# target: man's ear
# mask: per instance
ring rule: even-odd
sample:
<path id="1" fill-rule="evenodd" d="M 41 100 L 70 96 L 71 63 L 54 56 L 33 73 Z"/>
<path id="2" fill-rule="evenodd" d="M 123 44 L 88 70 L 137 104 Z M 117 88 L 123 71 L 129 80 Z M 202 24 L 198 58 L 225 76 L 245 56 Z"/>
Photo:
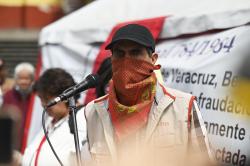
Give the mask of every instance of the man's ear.
<path id="1" fill-rule="evenodd" d="M 158 54 L 157 53 L 153 53 L 151 57 L 153 65 L 154 64 L 155 64 L 158 58 Z"/>

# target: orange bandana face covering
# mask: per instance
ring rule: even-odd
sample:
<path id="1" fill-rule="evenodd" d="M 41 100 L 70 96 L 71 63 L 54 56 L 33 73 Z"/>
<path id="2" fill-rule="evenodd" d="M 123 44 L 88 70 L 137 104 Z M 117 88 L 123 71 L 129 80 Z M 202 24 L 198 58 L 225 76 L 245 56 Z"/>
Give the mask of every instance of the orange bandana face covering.
<path id="1" fill-rule="evenodd" d="M 132 58 L 123 58 L 112 61 L 113 73 L 113 78 L 110 83 L 109 100 L 109 110 L 111 117 L 112 122 L 114 126 L 115 133 L 119 141 L 134 133 L 146 124 L 153 100 L 154 100 L 156 84 L 156 78 L 155 74 L 152 70 L 159 69 L 159 66 L 155 66 L 149 62 Z M 116 97 L 119 96 L 119 98 Z"/>
<path id="2" fill-rule="evenodd" d="M 159 67 L 161 66 L 156 66 L 146 61 L 129 57 L 125 57 L 127 58 L 121 58 L 114 60 L 112 60 L 112 68 L 113 74 L 112 78 L 115 90 L 118 97 L 118 100 L 123 104 L 127 106 L 131 106 L 136 104 L 136 103 L 140 102 L 140 98 L 139 96 L 147 85 L 145 84 L 149 84 L 142 81 L 149 77 L 153 75 L 153 70 L 161 68 Z"/>

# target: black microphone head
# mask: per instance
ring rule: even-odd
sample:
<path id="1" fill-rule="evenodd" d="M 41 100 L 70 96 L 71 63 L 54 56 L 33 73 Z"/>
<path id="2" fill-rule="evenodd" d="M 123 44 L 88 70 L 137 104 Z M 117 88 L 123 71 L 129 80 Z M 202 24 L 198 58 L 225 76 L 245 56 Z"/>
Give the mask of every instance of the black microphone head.
<path id="1" fill-rule="evenodd" d="M 96 74 L 91 74 L 86 77 L 86 81 L 88 81 L 88 88 L 93 88 L 97 86 L 99 84 L 100 80 L 100 76 Z"/>

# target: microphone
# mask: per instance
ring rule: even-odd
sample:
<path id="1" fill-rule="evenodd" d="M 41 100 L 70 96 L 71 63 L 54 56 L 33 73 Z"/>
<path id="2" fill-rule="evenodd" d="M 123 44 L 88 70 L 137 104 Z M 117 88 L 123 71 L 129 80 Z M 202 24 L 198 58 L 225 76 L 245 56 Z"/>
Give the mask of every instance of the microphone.
<path id="1" fill-rule="evenodd" d="M 100 81 L 99 75 L 95 74 L 90 74 L 81 82 L 67 89 L 61 94 L 57 97 L 50 101 L 48 103 L 46 106 L 47 108 L 52 106 L 73 96 L 86 90 L 90 88 L 93 88 L 97 86 Z"/>

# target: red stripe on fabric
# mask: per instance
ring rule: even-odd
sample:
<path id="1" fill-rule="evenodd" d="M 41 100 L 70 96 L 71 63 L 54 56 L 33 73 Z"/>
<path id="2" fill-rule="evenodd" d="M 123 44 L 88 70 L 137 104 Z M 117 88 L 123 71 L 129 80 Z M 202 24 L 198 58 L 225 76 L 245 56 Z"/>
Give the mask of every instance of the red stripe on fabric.
<path id="1" fill-rule="evenodd" d="M 39 165 L 38 164 L 38 160 L 41 149 L 41 148 L 44 143 L 46 139 L 46 137 L 44 136 L 41 141 L 38 147 L 35 159 L 35 166 Z"/>
<path id="2" fill-rule="evenodd" d="M 188 129 L 191 129 L 191 120 L 192 116 L 191 111 L 192 111 L 193 101 L 195 100 L 195 96 L 192 96 L 189 102 L 188 111 Z"/>
<path id="3" fill-rule="evenodd" d="M 176 97 L 172 95 L 168 92 L 167 91 L 163 85 L 161 83 L 160 85 L 162 88 L 165 95 L 167 95 L 174 100 L 176 99 Z"/>
<path id="4" fill-rule="evenodd" d="M 156 42 L 162 30 L 164 22 L 166 17 L 164 16 L 162 17 L 158 17 L 149 19 L 141 20 L 134 21 L 117 24 L 112 30 L 108 37 L 106 41 L 101 45 L 100 50 L 95 60 L 93 70 L 93 71 L 91 72 L 96 73 L 102 61 L 107 57 L 111 55 L 111 53 L 109 50 L 105 50 L 106 45 L 111 41 L 114 34 L 119 28 L 128 24 L 134 23 L 142 25 L 147 27 L 151 32 Z M 86 95 L 85 101 L 85 105 L 86 104 L 96 98 L 95 95 L 95 89 L 91 89 L 89 90 L 88 91 Z"/>
<path id="5" fill-rule="evenodd" d="M 29 105 L 27 113 L 26 118 L 25 124 L 23 137 L 22 140 L 21 153 L 23 154 L 27 145 L 27 141 L 29 133 L 30 126 L 32 117 L 34 102 L 35 98 L 35 94 L 32 94 Z M 39 77 L 41 69 L 42 63 L 41 52 L 39 52 L 38 61 L 36 67 L 35 79 L 36 81 Z"/>

